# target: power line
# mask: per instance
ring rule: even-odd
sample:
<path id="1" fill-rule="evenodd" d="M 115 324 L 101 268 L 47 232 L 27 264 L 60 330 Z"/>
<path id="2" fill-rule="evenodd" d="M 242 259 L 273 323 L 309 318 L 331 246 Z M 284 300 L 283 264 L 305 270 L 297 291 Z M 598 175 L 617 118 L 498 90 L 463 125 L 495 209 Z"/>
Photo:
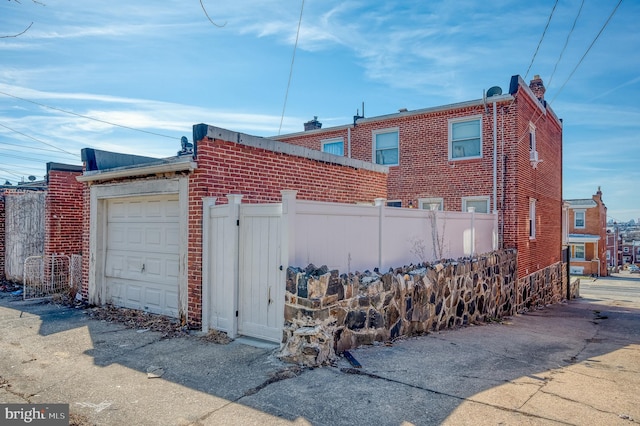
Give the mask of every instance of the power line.
<path id="1" fill-rule="evenodd" d="M 292 58 L 287 86 L 285 94 L 285 98 L 278 132 L 280 136 L 284 116 L 288 97 L 288 94 L 292 78 L 292 75 L 295 57 L 299 36 L 300 29 L 304 6 L 304 0 L 302 0 L 300 15 L 298 24 L 296 36 Z"/>
<path id="2" fill-rule="evenodd" d="M 547 30 L 551 21 L 552 17 L 558 3 L 558 0 L 556 0 L 550 14 L 547 22 L 537 46 L 531 61 L 527 70 L 524 78 L 526 79 L 536 57 L 539 49 L 544 38 Z"/>
<path id="3" fill-rule="evenodd" d="M 1 123 L 0 122 L 0 127 L 2 127 L 21 135 L 43 144 L 54 148 L 62 152 L 78 157 L 78 154 L 73 154 L 75 153 L 70 152 L 51 144 L 38 139 L 32 136 L 19 131 L 9 127 Z"/>
<path id="4" fill-rule="evenodd" d="M 58 153 L 61 152 L 57 149 L 51 149 L 41 148 L 23 145 L 11 143 L 10 142 L 0 141 L 1 146 L 2 145 L 6 145 L 19 147 L 23 149 L 37 150 L 40 151 L 53 152 Z M 75 157 L 78 155 L 74 154 L 68 154 L 66 155 L 71 155 Z"/>
<path id="5" fill-rule="evenodd" d="M 552 73 L 547 84 L 550 87 L 558 65 L 567 47 L 570 38 L 578 20 L 584 5 L 584 0 L 582 0 L 580 7 L 576 16 L 573 22 L 573 24 L 568 34 L 561 52 L 556 62 Z"/>
<path id="6" fill-rule="evenodd" d="M 107 121 L 84 115 L 44 104 L 27 99 L 16 96 L 2 91 L 0 91 L 0 94 L 17 99 L 22 101 L 31 103 L 42 107 L 61 112 L 101 123 L 134 131 L 167 138 L 176 140 L 176 137 L 157 133 L 127 126 Z"/>
<path id="7" fill-rule="evenodd" d="M 609 16 L 598 33 L 593 40 L 585 52 L 568 77 L 555 95 L 551 102 L 552 103 L 557 97 L 563 89 L 567 83 L 572 77 L 587 55 L 612 18 L 623 0 L 619 0 L 618 2 Z"/>

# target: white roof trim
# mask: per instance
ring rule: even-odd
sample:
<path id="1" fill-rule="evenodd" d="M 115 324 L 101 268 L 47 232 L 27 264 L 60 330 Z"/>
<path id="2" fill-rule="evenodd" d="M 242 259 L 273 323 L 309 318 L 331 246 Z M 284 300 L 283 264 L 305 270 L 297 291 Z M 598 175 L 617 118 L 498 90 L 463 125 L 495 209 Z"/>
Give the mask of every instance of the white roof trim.
<path id="1" fill-rule="evenodd" d="M 157 164 L 129 166 L 120 168 L 86 172 L 82 175 L 75 178 L 81 182 L 87 182 L 100 181 L 121 178 L 133 177 L 163 173 L 168 173 L 182 171 L 192 171 L 196 169 L 197 165 L 194 161 L 183 161 Z"/>

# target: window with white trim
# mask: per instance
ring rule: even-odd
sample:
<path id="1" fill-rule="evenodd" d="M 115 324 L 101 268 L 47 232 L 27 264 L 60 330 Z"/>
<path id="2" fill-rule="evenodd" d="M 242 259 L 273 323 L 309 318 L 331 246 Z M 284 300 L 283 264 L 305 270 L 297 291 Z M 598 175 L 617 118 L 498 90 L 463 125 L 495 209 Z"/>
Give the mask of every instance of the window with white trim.
<path id="1" fill-rule="evenodd" d="M 529 238 L 531 239 L 535 239 L 536 237 L 536 199 L 532 198 L 530 198 L 529 203 Z"/>
<path id="2" fill-rule="evenodd" d="M 449 160 L 457 160 L 482 158 L 482 147 L 481 116 L 475 116 L 449 120 Z"/>
<path id="3" fill-rule="evenodd" d="M 343 138 L 337 138 L 335 139 L 321 140 L 322 148 L 322 152 L 324 152 L 336 155 L 343 156 L 344 154 L 344 143 Z"/>
<path id="4" fill-rule="evenodd" d="M 384 204 L 388 207 L 402 207 L 402 201 L 400 200 L 387 200 Z"/>
<path id="5" fill-rule="evenodd" d="M 571 252 L 571 256 L 573 260 L 579 260 L 584 261 L 585 259 L 585 245 L 583 244 L 573 244 L 571 247 L 572 251 Z"/>
<path id="6" fill-rule="evenodd" d="M 443 198 L 439 197 L 430 197 L 428 198 L 419 198 L 418 200 L 419 208 L 427 210 L 440 210 L 440 211 L 444 210 L 443 205 Z"/>
<path id="7" fill-rule="evenodd" d="M 537 152 L 536 143 L 536 128 L 534 124 L 530 122 L 529 125 L 529 138 L 530 152 Z"/>
<path id="8" fill-rule="evenodd" d="M 462 197 L 462 211 L 466 213 L 469 209 L 469 207 L 474 207 L 476 213 L 489 213 L 489 204 L 490 200 L 489 196 L 482 196 L 478 197 Z"/>
<path id="9" fill-rule="evenodd" d="M 574 213 L 574 227 L 577 228 L 585 228 L 585 210 L 575 210 Z"/>
<path id="10" fill-rule="evenodd" d="M 391 128 L 389 129 L 383 129 L 372 131 L 373 147 L 373 163 L 391 166 L 399 165 L 399 128 Z"/>
<path id="11" fill-rule="evenodd" d="M 629 247 L 624 247 L 623 250 L 624 253 L 629 253 Z"/>

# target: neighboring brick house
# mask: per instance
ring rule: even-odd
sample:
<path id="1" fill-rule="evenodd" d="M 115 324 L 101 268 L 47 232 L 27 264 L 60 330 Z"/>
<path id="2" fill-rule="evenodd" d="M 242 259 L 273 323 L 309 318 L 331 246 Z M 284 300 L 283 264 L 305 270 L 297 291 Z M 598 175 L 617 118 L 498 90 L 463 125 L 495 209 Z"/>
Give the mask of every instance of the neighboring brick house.
<path id="1" fill-rule="evenodd" d="M 608 276 L 607 259 L 607 243 L 606 217 L 607 209 L 602 199 L 602 193 L 599 187 L 596 193 L 591 199 L 573 199 L 564 201 L 568 204 L 568 236 L 567 241 L 569 245 L 571 272 L 577 274 L 604 276 Z"/>
<path id="2" fill-rule="evenodd" d="M 193 152 L 186 148 L 186 139 L 178 156 L 166 159 L 159 159 L 119 154 L 84 148 L 82 155 L 86 170 L 78 179 L 85 184 L 84 196 L 83 283 L 83 297 L 95 304 L 111 303 L 177 317 L 191 327 L 201 327 L 204 303 L 206 309 L 209 282 L 203 282 L 203 256 L 205 236 L 203 230 L 204 201 L 217 197 L 217 203 L 233 205 L 242 195 L 242 203 L 280 203 L 283 190 L 296 190 L 298 199 L 348 203 L 369 202 L 387 195 L 387 168 L 358 160 L 339 157 L 272 140 L 242 134 L 202 124 L 194 125 Z M 221 265 L 214 273 L 220 273 L 234 265 Z M 284 277 L 285 267 L 276 272 Z M 274 303 L 284 303 L 284 295 Z M 268 295 L 269 304 L 276 298 Z"/>
<path id="3" fill-rule="evenodd" d="M 527 85 L 520 76 L 512 76 L 507 95 L 497 88 L 489 89 L 488 98 L 412 111 L 402 110 L 393 114 L 366 118 L 355 116 L 353 124 L 327 128 L 308 126 L 308 131 L 274 137 L 286 142 L 389 166 L 388 198 L 390 205 L 462 211 L 474 206 L 476 212 L 496 212 L 499 223 L 498 247 L 518 249 L 518 276 L 523 289 L 533 276 L 543 276 L 547 268 L 558 269 L 562 264 L 562 123 L 544 99 L 545 88 L 538 75 Z"/>
<path id="4" fill-rule="evenodd" d="M 20 258 L 12 261 L 19 261 L 21 266 L 26 255 L 46 255 L 57 254 L 62 255 L 81 254 L 82 228 L 83 213 L 82 204 L 83 185 L 77 181 L 76 177 L 82 174 L 82 167 L 78 166 L 49 162 L 47 166 L 45 181 L 23 183 L 13 186 L 0 186 L 0 279 L 4 279 L 8 275 L 6 271 L 7 265 L 6 256 L 15 256 L 16 254 L 6 254 L 6 196 L 17 197 L 36 192 L 44 195 L 44 201 L 43 208 L 36 211 L 25 213 L 32 217 L 34 226 L 39 227 L 37 231 L 42 237 L 36 242 L 30 240 L 31 236 L 12 235 L 11 238 L 24 239 L 29 246 L 29 253 L 17 254 Z M 35 233 L 32 228 L 28 233 Z"/>

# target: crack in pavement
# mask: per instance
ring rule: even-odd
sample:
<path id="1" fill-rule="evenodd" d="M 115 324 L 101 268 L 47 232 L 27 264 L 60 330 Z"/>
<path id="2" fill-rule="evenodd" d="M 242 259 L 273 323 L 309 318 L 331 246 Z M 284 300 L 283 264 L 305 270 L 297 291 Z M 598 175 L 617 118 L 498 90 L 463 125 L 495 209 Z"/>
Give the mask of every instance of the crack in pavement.
<path id="1" fill-rule="evenodd" d="M 568 423 L 561 420 L 546 417 L 535 414 L 524 412 L 517 409 L 513 409 L 484 402 L 439 391 L 421 386 L 411 384 L 377 375 L 361 369 L 349 368 L 340 368 L 340 371 L 346 374 L 360 375 L 389 382 L 398 384 L 420 390 L 437 395 L 452 398 L 464 402 L 474 403 L 509 413 L 515 413 L 526 417 L 556 422 L 560 424 L 573 425 L 572 423 Z"/>

